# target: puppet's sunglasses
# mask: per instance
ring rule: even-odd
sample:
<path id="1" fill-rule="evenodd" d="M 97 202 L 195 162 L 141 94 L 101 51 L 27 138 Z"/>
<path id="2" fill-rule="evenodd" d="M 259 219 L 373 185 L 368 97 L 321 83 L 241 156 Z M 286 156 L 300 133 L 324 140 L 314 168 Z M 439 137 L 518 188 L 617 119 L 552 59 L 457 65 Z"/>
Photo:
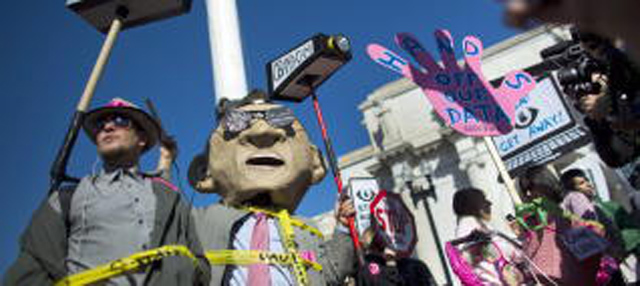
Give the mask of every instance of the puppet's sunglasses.
<path id="1" fill-rule="evenodd" d="M 110 115 L 99 119 L 96 124 L 96 127 L 97 131 L 103 130 L 107 124 L 112 123 L 115 127 L 120 128 L 130 128 L 134 125 L 131 119 L 125 116 L 121 115 Z"/>
<path id="2" fill-rule="evenodd" d="M 266 121 L 270 125 L 275 128 L 287 128 L 291 126 L 296 119 L 293 113 L 289 108 L 283 107 L 274 108 L 262 111 L 250 111 L 233 108 L 227 110 L 222 119 L 222 123 L 226 131 L 233 134 L 237 134 L 249 128 L 250 128 L 253 119 L 261 119 Z"/>

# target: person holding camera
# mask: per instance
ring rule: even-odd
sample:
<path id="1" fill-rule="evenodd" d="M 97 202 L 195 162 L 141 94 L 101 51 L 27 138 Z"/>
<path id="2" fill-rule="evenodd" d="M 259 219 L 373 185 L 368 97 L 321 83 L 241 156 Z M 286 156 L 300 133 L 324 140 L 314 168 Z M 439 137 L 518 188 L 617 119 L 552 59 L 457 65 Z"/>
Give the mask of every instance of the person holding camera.
<path id="1" fill-rule="evenodd" d="M 587 33 L 571 28 L 572 39 L 544 49 L 540 53 L 544 60 L 542 64 L 549 66 L 552 70 L 557 69 L 556 76 L 566 96 L 576 109 L 584 115 L 584 123 L 591 132 L 596 151 L 604 162 L 611 167 L 619 167 L 631 162 L 640 155 L 640 107 L 640 71 L 629 59 L 626 54 L 613 45 L 610 40 L 592 33 Z"/>
<path id="2" fill-rule="evenodd" d="M 526 28 L 539 23 L 575 24 L 582 30 L 593 32 L 605 37 L 614 38 L 620 38 L 624 40 L 635 62 L 640 64 L 640 34 L 637 33 L 636 28 L 639 22 L 636 14 L 640 7 L 640 2 L 633 0 L 616 0 L 610 1 L 588 0 L 504 0 L 505 18 L 507 24 L 515 27 Z"/>
<path id="3" fill-rule="evenodd" d="M 609 84 L 610 79 L 606 75 L 598 74 L 593 74 L 593 82 L 599 84 L 601 87 L 599 92 L 586 94 L 579 97 L 576 103 L 579 110 L 585 114 L 584 123 L 591 132 L 594 146 L 600 158 L 610 167 L 620 167 L 635 160 L 640 154 L 640 119 L 635 113 L 636 98 L 619 98 L 615 95 L 610 93 L 611 91 Z"/>

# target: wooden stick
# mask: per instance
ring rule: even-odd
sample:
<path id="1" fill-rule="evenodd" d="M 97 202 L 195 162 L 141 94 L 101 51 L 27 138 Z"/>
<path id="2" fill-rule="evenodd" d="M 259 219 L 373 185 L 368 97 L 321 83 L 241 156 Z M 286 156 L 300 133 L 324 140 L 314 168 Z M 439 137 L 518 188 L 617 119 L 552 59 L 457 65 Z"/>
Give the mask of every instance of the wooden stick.
<path id="1" fill-rule="evenodd" d="M 96 86 L 101 76 L 103 69 L 106 64 L 115 41 L 122 26 L 122 22 L 117 16 L 111 24 L 110 29 L 101 50 L 95 65 L 91 73 L 88 81 L 86 85 L 82 96 L 76 110 L 83 112 L 87 111 L 90 103 L 93 97 Z"/>
<path id="2" fill-rule="evenodd" d="M 83 123 L 85 114 L 93 97 L 96 85 L 101 75 L 110 53 L 116 38 L 121 28 L 122 24 L 121 20 L 117 18 L 112 23 L 107 37 L 104 43 L 96 63 L 91 73 L 90 77 L 83 94 L 78 104 L 71 123 L 68 129 L 62 145 L 57 154 L 50 171 L 51 180 L 50 187 L 50 192 L 57 190 L 63 182 L 68 181 L 77 182 L 78 180 L 67 175 L 66 170 L 67 163 L 76 140 Z"/>
<path id="3" fill-rule="evenodd" d="M 514 205 L 518 205 L 522 203 L 522 201 L 516 189 L 515 184 L 513 180 L 510 176 L 495 146 L 489 136 L 483 137 L 485 144 L 490 154 L 495 165 L 498 169 L 500 175 L 504 182 L 512 201 Z"/>

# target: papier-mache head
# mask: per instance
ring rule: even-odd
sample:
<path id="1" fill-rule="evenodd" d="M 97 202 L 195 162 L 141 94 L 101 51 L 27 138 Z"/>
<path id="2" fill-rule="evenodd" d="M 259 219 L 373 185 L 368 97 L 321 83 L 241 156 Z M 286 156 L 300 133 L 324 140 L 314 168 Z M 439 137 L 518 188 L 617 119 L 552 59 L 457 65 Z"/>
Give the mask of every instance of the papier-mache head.
<path id="1" fill-rule="evenodd" d="M 269 101 L 267 95 L 261 91 L 251 91 L 248 96 L 239 101 L 220 101 L 218 112 L 218 123 L 208 141 L 206 152 L 195 157 L 191 164 L 189 177 L 191 185 L 200 192 L 220 194 L 224 203 L 234 206 L 248 205 L 253 206 L 283 208 L 294 211 L 310 186 L 322 180 L 327 172 L 319 149 L 311 143 L 306 131 L 289 108 Z"/>

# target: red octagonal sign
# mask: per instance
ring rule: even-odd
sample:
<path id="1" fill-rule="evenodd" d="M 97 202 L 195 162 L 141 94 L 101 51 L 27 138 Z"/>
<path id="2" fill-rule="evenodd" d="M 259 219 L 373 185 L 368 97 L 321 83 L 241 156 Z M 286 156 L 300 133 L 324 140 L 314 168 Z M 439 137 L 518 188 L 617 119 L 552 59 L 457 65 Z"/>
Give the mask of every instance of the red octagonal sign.
<path id="1" fill-rule="evenodd" d="M 381 190 L 376 197 L 370 207 L 375 220 L 383 232 L 388 247 L 396 251 L 399 256 L 404 257 L 411 255 L 415 247 L 417 240 L 417 233 L 413 216 L 398 194 L 392 193 L 385 190 Z"/>

